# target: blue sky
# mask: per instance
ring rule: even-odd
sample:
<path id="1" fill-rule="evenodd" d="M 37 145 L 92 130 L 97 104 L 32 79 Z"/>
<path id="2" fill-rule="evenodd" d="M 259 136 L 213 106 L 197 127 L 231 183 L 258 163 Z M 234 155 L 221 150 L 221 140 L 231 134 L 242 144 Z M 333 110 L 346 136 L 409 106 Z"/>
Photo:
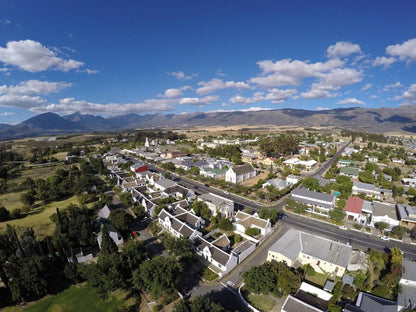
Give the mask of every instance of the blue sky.
<path id="1" fill-rule="evenodd" d="M 245 110 L 292 108 L 317 110 L 358 106 L 374 108 L 416 104 L 416 4 L 415 0 L 385 1 L 213 1 L 112 1 L 0 0 L 0 123 L 15 124 L 39 113 L 52 112 L 64 115 L 76 112 L 105 116 L 132 113 L 189 113 L 197 111 Z"/>

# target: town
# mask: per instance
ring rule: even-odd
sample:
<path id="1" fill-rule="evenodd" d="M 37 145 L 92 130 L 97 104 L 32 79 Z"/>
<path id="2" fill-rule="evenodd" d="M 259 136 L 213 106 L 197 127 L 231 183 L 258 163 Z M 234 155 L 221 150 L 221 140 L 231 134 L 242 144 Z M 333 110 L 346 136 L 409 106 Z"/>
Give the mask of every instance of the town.
<path id="1" fill-rule="evenodd" d="M 227 132 L 146 130 L 110 135 L 66 136 L 3 142 L 1 147 L 0 244 L 0 297 L 3 306 L 38 300 L 58 288 L 67 291 L 95 292 L 100 300 L 111 298 L 118 291 L 119 301 L 111 302 L 121 311 L 195 311 L 204 306 L 211 307 L 209 311 L 413 311 L 416 307 L 416 142 L 412 137 L 390 136 L 345 130 L 305 129 L 271 133 L 264 131 L 243 131 Z"/>

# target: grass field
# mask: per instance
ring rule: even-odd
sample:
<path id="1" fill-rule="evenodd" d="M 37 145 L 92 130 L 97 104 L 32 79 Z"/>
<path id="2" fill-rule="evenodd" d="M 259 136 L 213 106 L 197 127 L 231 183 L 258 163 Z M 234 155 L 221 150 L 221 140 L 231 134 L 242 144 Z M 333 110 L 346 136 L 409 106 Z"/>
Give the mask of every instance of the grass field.
<path id="1" fill-rule="evenodd" d="M 56 165 L 40 166 L 31 166 L 26 168 L 21 172 L 21 176 L 14 179 L 11 179 L 10 182 L 15 183 L 20 183 L 24 181 L 29 177 L 33 179 L 33 180 L 40 179 L 46 179 L 50 176 L 58 169 L 69 169 L 71 165 L 67 165 L 65 164 L 61 163 Z"/>
<path id="2" fill-rule="evenodd" d="M 252 306 L 256 308 L 261 311 L 267 312 L 272 310 L 276 303 L 271 299 L 263 295 L 259 295 L 251 294 L 251 292 L 248 296 L 248 300 Z"/>
<path id="3" fill-rule="evenodd" d="M 19 307 L 17 306 L 4 309 L 4 312 L 18 312 L 22 311 L 33 312 L 62 312 L 60 311 L 71 312 L 86 311 L 91 312 L 112 311 L 116 308 L 125 305 L 130 305 L 133 303 L 125 300 L 125 293 L 118 291 L 114 293 L 106 300 L 101 300 L 98 295 L 95 289 L 85 285 L 80 286 L 72 286 L 61 293 L 40 300 L 23 307 Z"/>
<path id="4" fill-rule="evenodd" d="M 23 192 L 19 192 L 4 194 L 0 195 L 0 204 L 2 204 L 5 208 L 11 212 L 12 211 L 17 208 L 21 208 L 24 206 L 22 202 L 20 200 L 20 196 L 27 191 L 21 191 Z"/>
<path id="5" fill-rule="evenodd" d="M 35 233 L 40 239 L 47 235 L 53 234 L 55 228 L 55 224 L 49 218 L 52 214 L 56 212 L 57 207 L 61 209 L 66 208 L 70 204 L 74 204 L 79 205 L 78 200 L 76 196 L 72 197 L 62 201 L 54 202 L 35 208 L 36 209 L 24 218 L 12 220 L 0 223 L 0 233 L 4 233 L 6 229 L 6 224 L 8 223 L 15 227 L 19 235 L 19 230 L 27 227 L 31 227 L 34 229 Z M 8 196 L 15 194 L 6 194 Z M 21 207 L 22 203 L 18 206 Z M 5 208 L 9 209 L 8 207 Z M 1 203 L 1 197 L 0 200 Z"/>

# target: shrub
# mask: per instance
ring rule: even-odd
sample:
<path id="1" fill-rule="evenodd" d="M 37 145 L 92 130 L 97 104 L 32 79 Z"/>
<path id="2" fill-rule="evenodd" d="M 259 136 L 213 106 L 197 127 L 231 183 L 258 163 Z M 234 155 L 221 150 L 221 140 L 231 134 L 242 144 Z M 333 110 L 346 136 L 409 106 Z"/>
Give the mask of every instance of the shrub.
<path id="1" fill-rule="evenodd" d="M 251 236 L 255 236 L 259 234 L 260 232 L 261 231 L 257 228 L 248 228 L 247 230 L 246 228 L 245 234 Z"/>

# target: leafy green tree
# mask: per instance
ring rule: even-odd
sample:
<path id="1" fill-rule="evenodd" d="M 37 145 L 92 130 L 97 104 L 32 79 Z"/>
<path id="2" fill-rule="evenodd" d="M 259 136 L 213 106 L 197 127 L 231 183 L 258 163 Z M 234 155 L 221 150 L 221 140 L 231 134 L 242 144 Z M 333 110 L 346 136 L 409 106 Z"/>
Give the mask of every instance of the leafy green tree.
<path id="1" fill-rule="evenodd" d="M 193 210 L 197 216 L 199 216 L 207 220 L 210 218 L 211 214 L 211 212 L 207 205 L 207 204 L 202 201 L 196 201 L 192 203 L 189 208 Z"/>
<path id="2" fill-rule="evenodd" d="M 307 177 L 303 179 L 302 184 L 303 187 L 308 189 L 312 191 L 317 191 L 319 188 L 319 183 L 318 179 L 317 179 L 313 177 Z"/>
<path id="3" fill-rule="evenodd" d="M 407 228 L 402 226 L 397 226 L 393 227 L 393 228 L 391 232 L 392 234 L 397 236 L 401 238 L 407 231 Z"/>
<path id="4" fill-rule="evenodd" d="M 7 221 L 10 217 L 10 213 L 4 206 L 0 204 L 0 222 Z"/>
<path id="5" fill-rule="evenodd" d="M 251 292 L 255 294 L 268 294 L 272 293 L 275 289 L 277 284 L 277 277 L 275 274 L 271 274 L 271 267 L 270 263 L 266 263 L 260 266 L 253 267 L 249 270 L 243 273 L 243 277 L 246 288 Z"/>
<path id="6" fill-rule="evenodd" d="M 130 207 L 133 203 L 133 199 L 131 193 L 127 192 L 124 192 L 119 195 L 120 202 L 121 201 L 126 207 Z"/>
<path id="7" fill-rule="evenodd" d="M 245 234 L 253 237 L 259 234 L 260 232 L 261 231 L 257 228 L 248 228 L 245 230 Z"/>
<path id="8" fill-rule="evenodd" d="M 376 228 L 380 230 L 381 233 L 384 233 L 384 230 L 388 228 L 390 226 L 386 223 L 384 222 L 380 222 L 375 224 Z"/>
<path id="9" fill-rule="evenodd" d="M 109 220 L 120 233 L 124 236 L 126 235 L 130 232 L 131 226 L 134 220 L 132 216 L 124 211 L 123 209 L 119 208 L 115 209 L 110 212 Z"/>
<path id="10" fill-rule="evenodd" d="M 220 218 L 218 222 L 218 228 L 225 231 L 232 231 L 233 229 L 233 225 L 231 221 L 227 219 L 221 218 Z"/>
<path id="11" fill-rule="evenodd" d="M 101 251 L 102 254 L 107 255 L 118 252 L 118 247 L 110 236 L 108 231 L 106 227 L 104 225 L 102 228 L 102 232 Z"/>
<path id="12" fill-rule="evenodd" d="M 169 294 L 173 293 L 179 285 L 182 268 L 178 261 L 172 257 L 166 257 L 158 256 L 150 260 L 147 260 L 140 265 L 139 269 L 133 272 L 133 282 L 136 289 L 147 291 L 153 298 L 157 298 L 164 293 Z"/>
<path id="13" fill-rule="evenodd" d="M 33 205 L 35 201 L 35 197 L 32 191 L 28 191 L 28 192 L 23 193 L 20 197 L 21 202 L 25 205 L 27 206 L 31 206 Z"/>
<path id="14" fill-rule="evenodd" d="M 167 235 L 163 241 L 163 243 L 165 247 L 173 256 L 180 257 L 180 259 L 190 259 L 192 256 L 191 243 L 188 239 L 184 237 L 178 238 L 168 235 Z"/>

